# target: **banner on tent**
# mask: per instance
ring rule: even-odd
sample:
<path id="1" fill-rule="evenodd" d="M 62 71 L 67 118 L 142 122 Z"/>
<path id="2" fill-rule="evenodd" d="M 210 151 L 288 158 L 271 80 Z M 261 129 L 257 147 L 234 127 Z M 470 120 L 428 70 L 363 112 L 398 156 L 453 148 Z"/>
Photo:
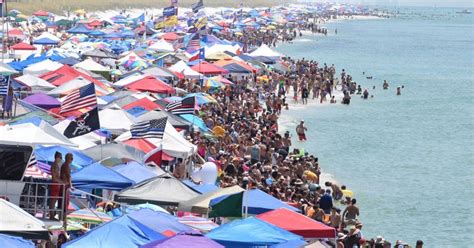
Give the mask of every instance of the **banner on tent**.
<path id="1" fill-rule="evenodd" d="M 167 7 L 163 9 L 163 15 L 165 18 L 168 17 L 176 15 L 177 9 L 176 11 L 176 7 L 172 6 L 168 7 Z"/>

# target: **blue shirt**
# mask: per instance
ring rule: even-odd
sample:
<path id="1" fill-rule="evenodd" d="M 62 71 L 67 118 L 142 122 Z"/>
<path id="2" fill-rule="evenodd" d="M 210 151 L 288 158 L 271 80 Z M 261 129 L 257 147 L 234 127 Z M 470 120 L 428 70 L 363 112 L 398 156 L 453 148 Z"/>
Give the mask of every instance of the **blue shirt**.
<path id="1" fill-rule="evenodd" d="M 324 194 L 320 199 L 319 204 L 320 202 L 320 207 L 325 210 L 331 209 L 333 207 L 332 196 L 328 194 Z"/>

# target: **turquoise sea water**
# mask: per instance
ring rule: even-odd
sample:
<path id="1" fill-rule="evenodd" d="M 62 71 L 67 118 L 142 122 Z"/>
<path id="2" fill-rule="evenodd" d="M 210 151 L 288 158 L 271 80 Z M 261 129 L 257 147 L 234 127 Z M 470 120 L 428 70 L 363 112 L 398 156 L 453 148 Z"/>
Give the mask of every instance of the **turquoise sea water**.
<path id="1" fill-rule="evenodd" d="M 365 101 L 354 96 L 350 106 L 333 105 L 293 111 L 289 114 L 296 119 L 304 118 L 309 128 L 309 141 L 304 144 L 307 152 L 318 154 L 324 171 L 333 175 L 337 180 L 355 191 L 361 210 L 361 219 L 364 224 L 363 233 L 368 239 L 381 234 L 393 244 L 398 238 L 414 245 L 417 239 L 423 239 L 427 247 L 472 247 L 473 235 L 473 165 L 474 75 L 474 15 L 456 15 L 454 9 L 401 9 L 405 14 L 393 19 L 344 21 L 326 25 L 330 30 L 330 36 L 326 37 L 308 35 L 291 45 L 282 45 L 277 49 L 291 57 L 303 57 L 337 65 L 338 73 L 344 68 L 375 97 Z M 401 96 L 395 96 L 395 87 L 404 84 Z M 382 90 L 383 78 L 390 82 L 390 90 Z M 367 81 L 363 72 L 375 78 Z M 338 28 L 338 35 L 334 35 L 334 28 Z"/>

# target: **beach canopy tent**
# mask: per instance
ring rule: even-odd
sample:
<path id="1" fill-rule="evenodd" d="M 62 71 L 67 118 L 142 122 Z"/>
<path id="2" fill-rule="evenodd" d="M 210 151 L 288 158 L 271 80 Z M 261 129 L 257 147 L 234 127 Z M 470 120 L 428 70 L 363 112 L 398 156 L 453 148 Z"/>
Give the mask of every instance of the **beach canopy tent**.
<path id="1" fill-rule="evenodd" d="M 104 166 L 99 163 L 94 163 L 83 168 L 71 174 L 72 183 L 75 188 L 82 189 L 101 189 L 116 190 L 118 191 L 128 187 L 134 184 L 135 182 L 125 177 L 116 171 Z"/>
<path id="2" fill-rule="evenodd" d="M 255 216 L 257 218 L 291 232 L 309 239 L 321 239 L 326 238 L 331 239 L 336 238 L 337 233 L 335 228 L 325 225 L 308 217 L 303 215 L 284 208 L 274 210 Z"/>
<path id="3" fill-rule="evenodd" d="M 129 114 L 124 110 L 120 108 L 108 108 L 99 111 L 99 115 L 100 123 L 101 127 L 106 129 L 115 134 L 120 134 L 129 130 L 132 125 L 136 123 L 135 117 Z"/>
<path id="4" fill-rule="evenodd" d="M 159 105 L 149 99 L 145 97 L 143 98 L 142 98 L 130 103 L 123 106 L 122 107 L 123 109 L 128 110 L 135 107 L 140 107 L 148 111 L 151 111 L 160 107 Z"/>
<path id="5" fill-rule="evenodd" d="M 26 239 L 49 239 L 49 235 L 44 223 L 30 214 L 25 211 L 18 206 L 5 200 L 0 198 L 0 208 L 1 218 L 0 233 L 10 235 L 22 237 Z"/>
<path id="6" fill-rule="evenodd" d="M 23 42 L 20 42 L 16 44 L 11 47 L 11 49 L 16 50 L 29 51 L 33 51 L 37 49 L 37 48 L 27 43 Z"/>
<path id="7" fill-rule="evenodd" d="M 229 73 L 229 71 L 217 65 L 204 61 L 201 62 L 191 67 L 191 69 L 192 69 L 200 73 L 207 75 L 216 75 L 225 74 Z"/>
<path id="8" fill-rule="evenodd" d="M 48 92 L 46 93 L 49 95 L 65 95 L 69 94 L 72 90 L 78 89 L 84 86 L 91 84 L 91 81 L 90 81 L 86 79 L 81 76 L 78 77 L 73 79 L 63 84 Z M 108 94 L 108 92 L 104 89 L 96 85 L 94 85 L 94 87 L 96 94 L 97 95 L 101 96 L 102 95 Z"/>
<path id="9" fill-rule="evenodd" d="M 203 77 L 200 73 L 194 70 L 190 67 L 183 61 L 180 61 L 168 68 L 169 69 L 172 71 L 180 73 L 184 75 L 186 79 L 187 78 L 192 79 L 197 79 Z"/>
<path id="10" fill-rule="evenodd" d="M 75 26 L 67 30 L 66 32 L 72 34 L 88 34 L 92 32 L 93 31 L 91 27 L 90 28 L 87 24 L 81 23 L 79 23 Z"/>
<path id="11" fill-rule="evenodd" d="M 212 221 L 206 218 L 196 216 L 192 215 L 184 215 L 186 216 L 179 217 L 178 220 L 179 222 L 189 226 L 196 230 L 206 233 L 218 227 L 219 225 Z"/>
<path id="12" fill-rule="evenodd" d="M 33 39 L 33 44 L 42 45 L 56 45 L 62 40 L 49 32 L 44 32 L 39 36 Z"/>
<path id="13" fill-rule="evenodd" d="M 113 170 L 125 177 L 135 182 L 134 183 L 134 184 L 139 183 L 141 182 L 160 175 L 164 174 L 165 172 L 160 169 L 157 169 L 149 168 L 135 161 L 131 161 L 129 162 L 117 165 L 112 167 L 112 171 Z"/>
<path id="14" fill-rule="evenodd" d="M 25 74 L 23 75 L 15 78 L 14 80 L 15 80 L 21 84 L 24 85 L 29 88 L 29 90 L 33 93 L 42 92 L 46 92 L 51 90 L 55 88 L 56 87 L 45 80 L 30 74 Z"/>
<path id="15" fill-rule="evenodd" d="M 56 62 L 67 65 L 72 66 L 79 63 L 80 61 L 78 59 L 71 57 L 66 57 L 66 58 L 59 60 Z"/>
<path id="16" fill-rule="evenodd" d="M 38 77 L 46 73 L 57 70 L 63 66 L 63 64 L 53 61 L 49 59 L 46 59 L 30 64 L 26 66 L 23 70 L 23 74 L 26 75 L 38 76 Z"/>
<path id="17" fill-rule="evenodd" d="M 60 68 L 50 72 L 41 75 L 40 78 L 41 78 L 47 81 L 56 86 L 59 86 L 79 77 L 81 77 L 89 81 L 102 88 L 103 89 L 108 89 L 109 87 L 105 83 L 98 80 L 85 73 L 79 71 L 67 65 L 62 65 Z"/>
<path id="18" fill-rule="evenodd" d="M 175 91 L 172 86 L 170 86 L 154 76 L 149 75 L 137 80 L 130 83 L 124 86 L 126 88 L 133 91 L 137 91 L 150 92 L 162 94 L 173 94 Z"/>
<path id="19" fill-rule="evenodd" d="M 122 160 L 133 160 L 138 162 L 142 162 L 145 155 L 145 153 L 137 148 L 120 143 L 108 143 L 106 144 L 98 145 L 87 149 L 82 151 L 96 161 L 99 161 L 110 158 L 116 158 Z"/>
<path id="20" fill-rule="evenodd" d="M 167 79 L 172 79 L 177 77 L 174 73 L 169 70 L 169 69 L 156 66 L 151 66 L 141 71 L 141 73 L 152 75 L 156 77 Z"/>
<path id="21" fill-rule="evenodd" d="M 32 241 L 23 239 L 24 238 L 18 237 L 2 234 L 0 234 L 0 247 L 7 247 L 26 248 L 35 248 L 35 246 Z"/>
<path id="22" fill-rule="evenodd" d="M 224 188 L 220 188 L 214 191 L 200 195 L 188 201 L 182 202 L 179 205 L 178 210 L 189 212 L 202 214 L 206 214 L 209 210 L 209 205 L 211 200 L 218 197 L 225 195 L 237 193 L 244 191 L 244 189 L 237 185 L 230 187 Z"/>
<path id="23" fill-rule="evenodd" d="M 61 103 L 55 98 L 50 96 L 43 93 L 37 93 L 32 95 L 31 95 L 23 99 L 24 102 L 28 103 L 43 109 L 48 110 L 54 108 L 60 107 Z"/>
<path id="24" fill-rule="evenodd" d="M 122 191 L 115 195 L 115 201 L 133 204 L 145 203 L 147 202 L 159 205 L 168 206 L 178 206 L 180 202 L 189 200 L 199 195 L 199 194 L 188 187 L 177 179 L 167 174 L 165 174 L 160 176 L 153 178 L 133 186 Z"/>
<path id="25" fill-rule="evenodd" d="M 267 46 L 269 45 L 263 44 L 261 46 L 249 54 L 250 56 L 255 57 L 263 56 L 273 58 L 279 58 L 284 57 L 284 55 L 271 49 L 271 48 Z"/>
<path id="26" fill-rule="evenodd" d="M 240 216 L 240 210 L 244 214 L 246 210 L 248 214 L 256 215 L 280 208 L 285 208 L 295 212 L 301 212 L 301 210 L 291 206 L 268 194 L 258 189 L 253 189 L 244 192 L 242 198 L 236 198 L 237 193 L 235 194 L 225 195 L 215 198 L 210 201 L 210 205 L 213 206 L 213 210 L 216 210 L 216 214 L 219 216 L 226 216 L 217 214 L 218 213 L 223 213 L 221 209 L 226 209 L 226 212 L 232 212 L 232 214 L 239 213 Z M 236 203 L 236 199 L 241 202 Z"/>
<path id="27" fill-rule="evenodd" d="M 86 57 L 104 58 L 115 58 L 118 56 L 113 53 L 107 50 L 103 49 L 99 49 L 95 48 L 97 49 L 90 50 L 83 53 L 83 56 Z"/>
<path id="28" fill-rule="evenodd" d="M 205 236 L 227 247 L 286 247 L 284 248 L 299 247 L 305 245 L 305 242 L 302 237 L 253 217 L 240 220 L 235 220 L 231 222 L 214 229 Z"/>
<path id="29" fill-rule="evenodd" d="M 78 63 L 73 66 L 75 68 L 79 68 L 87 70 L 93 72 L 109 72 L 110 70 L 110 69 L 98 63 L 91 59 L 87 59 L 80 62 Z"/>
<path id="30" fill-rule="evenodd" d="M 199 117 L 195 115 L 191 114 L 180 114 L 182 115 L 178 115 L 190 123 L 194 126 L 199 128 L 201 132 L 209 132 L 209 129 L 203 120 Z"/>
<path id="31" fill-rule="evenodd" d="M 21 145 L 25 144 L 33 146 L 38 145 L 53 145 L 68 146 L 73 147 L 77 146 L 62 134 L 55 130 L 51 125 L 46 122 L 42 122 L 39 127 L 31 123 L 26 123 L 15 125 L 0 126 L 0 142 L 3 144 L 17 145 Z"/>
<path id="32" fill-rule="evenodd" d="M 101 225 L 95 228 L 78 238 L 63 244 L 62 247 L 68 248 L 99 247 L 108 248 L 125 247 L 138 247 L 156 240 L 160 240 L 165 238 L 165 236 L 153 230 L 127 215 L 123 216 Z"/>
<path id="33" fill-rule="evenodd" d="M 198 234 L 199 233 L 188 226 L 179 222 L 177 217 L 161 211 L 156 211 L 149 209 L 140 209 L 136 211 L 133 211 L 128 214 L 129 217 L 139 222 L 143 225 L 147 227 L 156 232 L 158 232 L 166 236 L 171 236 L 180 233 Z"/>
<path id="34" fill-rule="evenodd" d="M 160 52 L 174 52 L 174 48 L 172 44 L 168 42 L 163 39 L 157 41 L 147 48 L 153 51 Z"/>
<path id="35" fill-rule="evenodd" d="M 182 182 L 195 191 L 201 193 L 199 194 L 204 194 L 215 191 L 219 189 L 219 187 L 214 184 L 197 184 L 190 180 L 182 180 Z"/>
<path id="36" fill-rule="evenodd" d="M 9 65 L 2 62 L 0 62 L 0 75 L 5 75 L 3 76 L 10 75 L 18 73 L 18 71 L 14 69 L 14 68 Z"/>
<path id="37" fill-rule="evenodd" d="M 144 138 L 134 138 L 136 139 L 131 139 L 121 142 L 123 143 L 130 146 L 134 147 L 146 153 L 148 153 L 153 150 L 157 148 L 157 146 L 156 146 L 146 139 Z"/>
<path id="38" fill-rule="evenodd" d="M 224 248 L 224 246 L 204 236 L 200 235 L 180 234 L 173 236 L 165 239 L 152 242 L 140 247 L 143 248 L 157 248 L 161 247 L 174 248 L 186 247 L 201 248 Z"/>

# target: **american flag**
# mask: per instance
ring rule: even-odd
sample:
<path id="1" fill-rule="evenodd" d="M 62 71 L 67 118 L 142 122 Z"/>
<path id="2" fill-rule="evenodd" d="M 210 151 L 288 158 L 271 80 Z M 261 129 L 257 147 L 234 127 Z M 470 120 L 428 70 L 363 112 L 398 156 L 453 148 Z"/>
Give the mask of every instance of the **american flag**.
<path id="1" fill-rule="evenodd" d="M 25 172 L 24 177 L 29 177 L 46 179 L 49 178 L 49 174 L 46 174 L 48 173 L 42 171 L 37 165 L 37 161 L 34 153 L 32 153 L 27 165 L 27 168 Z"/>
<path id="2" fill-rule="evenodd" d="M 199 49 L 200 47 L 200 35 L 197 33 L 195 33 L 192 37 L 190 41 L 188 43 L 188 48 L 192 48 Z"/>
<path id="3" fill-rule="evenodd" d="M 96 107 L 97 103 L 94 84 L 91 83 L 80 88 L 74 90 L 69 94 L 65 98 L 61 105 L 61 109 L 60 113 L 64 113 L 89 107 Z"/>
<path id="4" fill-rule="evenodd" d="M 174 103 L 170 103 L 167 105 L 165 110 L 170 112 L 174 114 L 194 114 L 195 112 L 195 107 L 196 101 L 195 103 L 195 98 L 194 96 L 192 97 L 188 97 L 180 101 Z"/>
<path id="5" fill-rule="evenodd" d="M 132 138 L 163 138 L 164 133 L 167 122 L 167 117 L 140 122 L 136 124 L 132 125 L 130 132 L 131 132 Z"/>

